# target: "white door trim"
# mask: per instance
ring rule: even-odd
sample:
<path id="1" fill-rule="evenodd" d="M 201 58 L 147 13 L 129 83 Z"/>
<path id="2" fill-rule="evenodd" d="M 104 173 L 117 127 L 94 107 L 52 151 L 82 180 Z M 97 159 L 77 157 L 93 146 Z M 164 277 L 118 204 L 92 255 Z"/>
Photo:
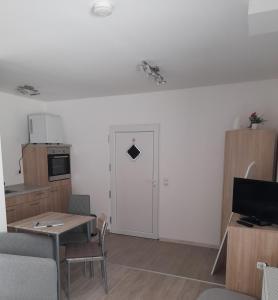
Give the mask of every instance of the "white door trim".
<path id="1" fill-rule="evenodd" d="M 115 140 L 116 132 L 128 132 L 132 131 L 143 132 L 150 132 L 150 131 L 154 133 L 154 160 L 153 189 L 153 233 L 148 235 L 143 233 L 141 234 L 137 232 L 136 235 L 138 236 L 156 239 L 160 238 L 158 232 L 159 198 L 159 131 L 160 127 L 159 124 L 144 124 L 142 125 L 118 125 L 110 127 L 109 141 L 110 147 L 110 169 L 111 201 L 111 216 L 112 220 L 111 225 L 111 232 L 122 234 L 126 234 L 126 232 L 117 229 L 116 203 L 116 187 L 115 180 L 116 176 L 115 157 Z"/>

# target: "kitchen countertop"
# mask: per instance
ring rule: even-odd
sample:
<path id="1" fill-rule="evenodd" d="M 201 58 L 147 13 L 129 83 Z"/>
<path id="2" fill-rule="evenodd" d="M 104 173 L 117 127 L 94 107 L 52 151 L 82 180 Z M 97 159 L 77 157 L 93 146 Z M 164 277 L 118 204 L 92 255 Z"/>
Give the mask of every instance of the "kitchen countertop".
<path id="1" fill-rule="evenodd" d="M 19 184 L 15 185 L 5 186 L 5 190 L 11 190 L 12 192 L 5 194 L 5 199 L 16 196 L 33 192 L 41 191 L 46 190 L 50 188 L 49 186 L 43 186 L 45 187 L 39 186 L 33 186 L 23 184 Z"/>

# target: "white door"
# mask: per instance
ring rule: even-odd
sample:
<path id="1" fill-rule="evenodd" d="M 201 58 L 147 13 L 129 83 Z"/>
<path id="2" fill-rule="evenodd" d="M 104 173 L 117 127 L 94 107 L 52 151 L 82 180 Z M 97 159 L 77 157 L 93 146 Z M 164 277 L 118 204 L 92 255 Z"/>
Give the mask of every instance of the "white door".
<path id="1" fill-rule="evenodd" d="M 159 125 L 131 125 L 129 126 L 113 126 L 110 131 L 111 171 L 111 190 L 112 212 L 111 229 L 113 233 L 158 239 L 158 145 Z"/>

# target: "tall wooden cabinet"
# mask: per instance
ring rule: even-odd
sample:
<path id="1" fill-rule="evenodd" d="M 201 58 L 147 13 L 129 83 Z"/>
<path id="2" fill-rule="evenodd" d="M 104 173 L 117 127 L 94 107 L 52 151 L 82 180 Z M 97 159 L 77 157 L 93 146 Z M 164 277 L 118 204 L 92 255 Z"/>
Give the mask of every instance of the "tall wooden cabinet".
<path id="1" fill-rule="evenodd" d="M 48 177 L 48 147 L 53 147 L 53 145 L 41 144 L 31 144 L 27 145 L 23 145 L 22 149 L 23 151 L 23 159 L 24 181 L 25 185 L 46 186 L 50 187 L 47 205 L 49 210 L 61 212 L 66 212 L 68 208 L 68 204 L 71 191 L 71 179 L 66 179 L 57 181 L 49 182 Z M 61 147 L 65 147 L 62 144 Z"/>
<path id="2" fill-rule="evenodd" d="M 222 208 L 221 239 L 223 237 L 232 209 L 233 177 L 244 177 L 247 168 L 251 162 L 255 161 L 256 164 L 251 175 L 253 179 L 266 180 L 270 181 L 275 178 L 276 164 L 276 143 L 277 135 L 275 130 L 269 129 L 241 129 L 237 130 L 226 131 L 225 146 L 224 171 L 223 193 Z"/>

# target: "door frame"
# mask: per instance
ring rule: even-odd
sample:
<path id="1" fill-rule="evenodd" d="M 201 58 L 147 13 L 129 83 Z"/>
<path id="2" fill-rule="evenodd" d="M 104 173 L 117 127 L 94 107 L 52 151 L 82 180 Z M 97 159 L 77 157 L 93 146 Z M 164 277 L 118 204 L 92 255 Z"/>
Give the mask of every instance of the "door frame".
<path id="1" fill-rule="evenodd" d="M 110 221 L 111 227 L 111 232 L 121 234 L 128 234 L 121 230 L 117 229 L 116 200 L 117 202 L 116 193 L 116 171 L 115 160 L 116 162 L 115 151 L 116 133 L 123 132 L 150 132 L 150 131 L 154 133 L 154 140 L 153 149 L 154 153 L 153 160 L 153 171 L 154 169 L 153 178 L 153 233 L 149 234 L 142 233 L 142 234 L 136 232 L 136 236 L 141 237 L 147 238 L 158 239 L 159 237 L 158 229 L 159 223 L 159 138 L 160 124 L 145 124 L 139 125 L 120 125 L 110 126 L 109 142 L 110 146 L 110 184 L 111 188 L 110 192 L 111 208 L 111 217 Z"/>

